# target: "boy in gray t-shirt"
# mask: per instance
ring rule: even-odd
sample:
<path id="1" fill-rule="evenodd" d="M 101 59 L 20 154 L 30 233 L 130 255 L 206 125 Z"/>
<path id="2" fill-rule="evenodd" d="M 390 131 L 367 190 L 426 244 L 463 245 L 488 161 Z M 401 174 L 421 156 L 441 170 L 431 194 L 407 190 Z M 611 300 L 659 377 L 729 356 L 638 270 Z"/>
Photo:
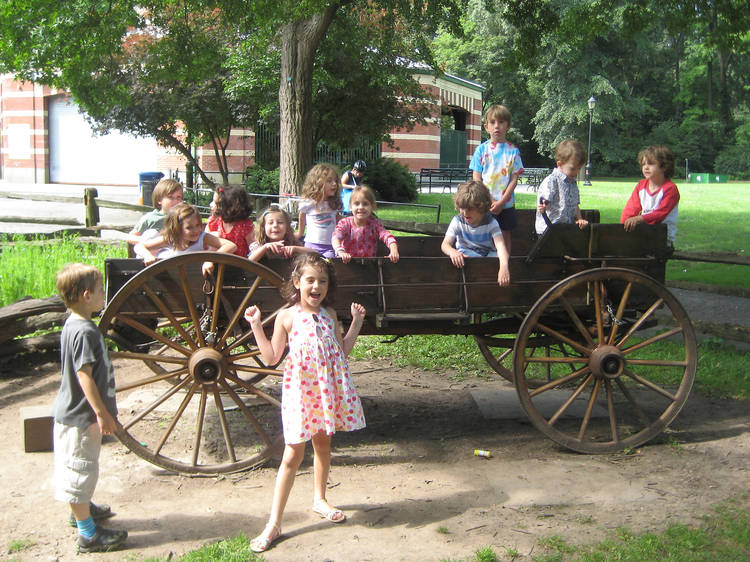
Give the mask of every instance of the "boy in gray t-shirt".
<path id="1" fill-rule="evenodd" d="M 94 266 L 75 263 L 66 266 L 57 274 L 57 290 L 71 313 L 61 332 L 61 359 L 62 381 L 54 406 L 55 499 L 69 503 L 72 514 L 71 521 L 79 530 L 77 544 L 79 552 L 113 551 L 121 546 L 127 537 L 127 532 L 110 530 L 98 526 L 95 522 L 113 515 L 108 506 L 96 505 L 90 502 L 98 479 L 102 435 L 113 434 L 117 428 L 114 372 L 102 334 L 90 318 L 103 308 L 105 300 L 101 272 Z"/>

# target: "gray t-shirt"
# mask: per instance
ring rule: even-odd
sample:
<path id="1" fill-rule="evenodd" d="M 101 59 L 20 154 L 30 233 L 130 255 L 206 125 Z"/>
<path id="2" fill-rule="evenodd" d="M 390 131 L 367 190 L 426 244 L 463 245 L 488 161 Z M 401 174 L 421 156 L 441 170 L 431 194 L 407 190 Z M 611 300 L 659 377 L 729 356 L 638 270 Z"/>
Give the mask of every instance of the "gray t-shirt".
<path id="1" fill-rule="evenodd" d="M 154 230 L 159 231 L 163 228 L 166 216 L 160 209 L 155 209 L 142 216 L 134 226 L 133 230 L 141 235 L 148 230 Z"/>
<path id="2" fill-rule="evenodd" d="M 72 313 L 65 323 L 61 333 L 61 359 L 62 381 L 54 406 L 54 417 L 56 422 L 71 426 L 86 427 L 96 421 L 96 416 L 79 383 L 77 373 L 84 365 L 92 364 L 92 376 L 108 411 L 113 416 L 117 415 L 114 372 L 102 335 L 95 323 Z"/>

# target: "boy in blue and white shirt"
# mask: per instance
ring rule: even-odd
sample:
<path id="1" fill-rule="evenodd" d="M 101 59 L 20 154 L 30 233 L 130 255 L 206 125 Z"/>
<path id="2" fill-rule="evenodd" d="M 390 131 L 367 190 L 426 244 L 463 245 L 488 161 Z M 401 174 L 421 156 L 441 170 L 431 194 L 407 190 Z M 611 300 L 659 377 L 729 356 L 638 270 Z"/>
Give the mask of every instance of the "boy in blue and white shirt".
<path id="1" fill-rule="evenodd" d="M 489 191 L 485 185 L 477 180 L 460 184 L 454 199 L 455 208 L 460 213 L 451 220 L 440 248 L 458 269 L 464 267 L 464 257 L 499 257 L 498 285 L 503 286 L 510 284 L 509 263 L 509 253 L 505 244 L 503 234 L 494 216 L 489 212 L 492 201 Z"/>
<path id="2" fill-rule="evenodd" d="M 490 190 L 492 202 L 489 210 L 496 218 L 502 231 L 507 249 L 511 251 L 511 231 L 517 227 L 514 192 L 520 176 L 524 171 L 519 149 L 511 143 L 506 141 L 506 135 L 511 126 L 511 113 L 505 106 L 496 104 L 490 107 L 485 114 L 484 127 L 490 138 L 476 148 L 469 166 L 474 181 L 481 181 Z"/>

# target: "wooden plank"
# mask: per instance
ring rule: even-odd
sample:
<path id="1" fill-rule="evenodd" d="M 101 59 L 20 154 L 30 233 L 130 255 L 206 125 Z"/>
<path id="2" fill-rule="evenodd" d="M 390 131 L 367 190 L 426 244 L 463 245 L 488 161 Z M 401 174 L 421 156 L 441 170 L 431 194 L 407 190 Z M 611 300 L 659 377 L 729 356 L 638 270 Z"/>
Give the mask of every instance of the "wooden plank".
<path id="1" fill-rule="evenodd" d="M 676 251 L 669 257 L 672 259 L 686 261 L 691 261 L 717 263 L 735 265 L 750 265 L 750 256 L 725 253 L 703 252 L 694 252 Z"/>
<path id="2" fill-rule="evenodd" d="M 60 196 L 43 194 L 25 193 L 2 191 L 0 191 L 0 198 L 19 199 L 33 201 L 53 202 L 62 203 L 83 204 L 83 197 L 78 197 Z"/>

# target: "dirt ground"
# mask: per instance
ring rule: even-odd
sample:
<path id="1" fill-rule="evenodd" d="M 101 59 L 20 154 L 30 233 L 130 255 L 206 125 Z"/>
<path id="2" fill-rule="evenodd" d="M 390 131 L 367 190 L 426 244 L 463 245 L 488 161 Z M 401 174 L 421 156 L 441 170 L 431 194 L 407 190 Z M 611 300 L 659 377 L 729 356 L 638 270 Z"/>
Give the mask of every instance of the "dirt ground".
<path id="1" fill-rule="evenodd" d="M 312 468 L 310 455 L 301 468 L 285 514 L 282 540 L 264 556 L 268 560 L 432 560 L 470 557 L 478 547 L 489 545 L 505 560 L 511 548 L 523 558 L 543 552 L 538 540 L 555 534 L 575 544 L 599 541 L 621 526 L 635 531 L 660 530 L 672 523 L 698 524 L 717 502 L 737 496 L 750 507 L 750 403 L 712 400 L 693 395 L 668 432 L 632 453 L 595 456 L 572 453 L 551 442 L 520 415 L 500 420 L 484 420 L 470 392 L 511 388 L 502 379 L 468 379 L 457 382 L 450 372 L 439 374 L 378 363 L 353 362 L 355 380 L 366 409 L 368 428 L 357 433 L 337 435 L 329 485 L 329 501 L 347 511 L 348 521 L 334 526 L 312 514 Z M 114 439 L 103 446 L 101 477 L 94 500 L 110 503 L 117 513 L 108 526 L 129 530 L 128 549 L 100 556 L 103 561 L 178 556 L 205 543 L 244 533 L 252 537 L 261 530 L 267 517 L 276 471 L 274 464 L 249 472 L 218 477 L 191 477 L 169 473 L 142 461 Z M 75 530 L 66 525 L 67 507 L 52 500 L 52 453 L 24 453 L 19 407 L 52 404 L 59 382 L 58 366 L 53 357 L 47 362 L 0 365 L 0 431 L 5 435 L 0 542 L 3 557 L 11 540 L 28 538 L 36 544 L 14 556 L 23 560 L 75 560 Z M 488 460 L 472 456 L 475 448 L 491 450 L 494 456 Z"/>

